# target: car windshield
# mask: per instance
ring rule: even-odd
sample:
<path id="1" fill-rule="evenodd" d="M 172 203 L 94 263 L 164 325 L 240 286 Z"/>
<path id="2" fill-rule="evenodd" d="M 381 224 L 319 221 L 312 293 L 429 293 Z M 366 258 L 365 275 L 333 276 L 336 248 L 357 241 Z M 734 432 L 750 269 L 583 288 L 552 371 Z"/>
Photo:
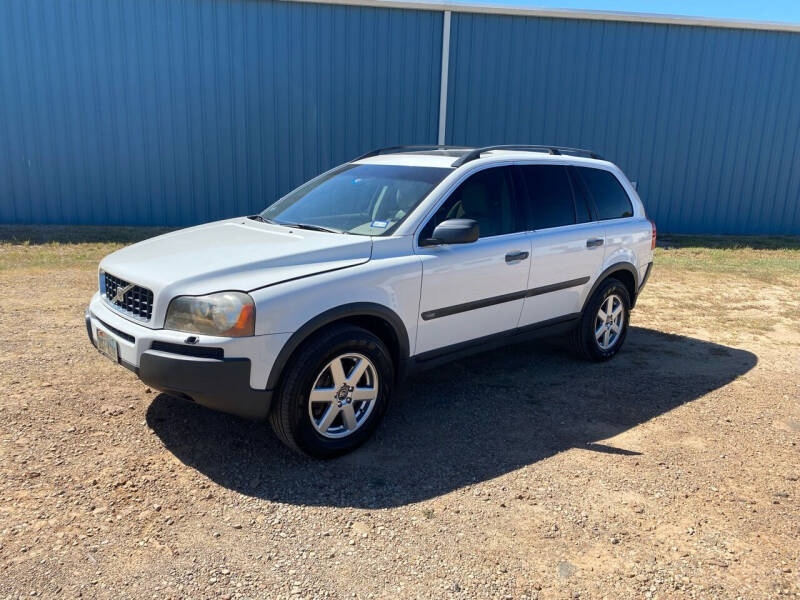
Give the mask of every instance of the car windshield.
<path id="1" fill-rule="evenodd" d="M 387 234 L 407 216 L 452 169 L 443 168 L 370 164 L 347 164 L 315 178 L 286 195 L 260 213 L 260 218 L 280 224 L 362 235 L 375 236 Z"/>

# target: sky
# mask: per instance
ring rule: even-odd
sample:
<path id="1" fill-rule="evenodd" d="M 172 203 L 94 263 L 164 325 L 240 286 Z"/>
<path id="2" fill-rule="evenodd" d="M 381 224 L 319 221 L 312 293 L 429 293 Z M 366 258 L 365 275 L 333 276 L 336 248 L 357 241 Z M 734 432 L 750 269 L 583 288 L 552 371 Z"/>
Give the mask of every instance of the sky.
<path id="1" fill-rule="evenodd" d="M 447 0 L 454 2 L 462 2 L 476 4 L 492 4 L 536 8 L 558 8 L 649 13 L 735 19 L 751 21 L 765 21 L 800 24 L 800 0 L 678 0 L 674 1 L 640 0 Z"/>

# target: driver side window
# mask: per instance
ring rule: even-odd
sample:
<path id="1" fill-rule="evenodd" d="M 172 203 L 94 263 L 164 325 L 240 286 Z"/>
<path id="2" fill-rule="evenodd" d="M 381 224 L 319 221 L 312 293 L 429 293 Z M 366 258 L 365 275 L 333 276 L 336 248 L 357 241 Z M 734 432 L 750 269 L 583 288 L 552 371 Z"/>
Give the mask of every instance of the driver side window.
<path id="1" fill-rule="evenodd" d="M 436 212 L 423 229 L 420 236 L 421 240 L 432 238 L 434 228 L 445 220 L 459 218 L 476 220 L 479 225 L 480 238 L 501 235 L 520 231 L 514 199 L 510 167 L 493 167 L 478 172 L 472 175 L 458 186 Z"/>

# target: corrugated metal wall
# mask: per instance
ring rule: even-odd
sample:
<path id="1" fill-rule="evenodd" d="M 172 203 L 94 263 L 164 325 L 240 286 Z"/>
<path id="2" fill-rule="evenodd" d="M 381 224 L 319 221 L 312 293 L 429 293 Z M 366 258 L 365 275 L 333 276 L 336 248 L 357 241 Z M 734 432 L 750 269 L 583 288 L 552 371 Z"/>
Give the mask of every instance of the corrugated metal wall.
<path id="1" fill-rule="evenodd" d="M 458 144 L 481 145 L 498 142 L 554 144 L 590 148 L 619 164 L 631 179 L 639 181 L 639 192 L 661 231 L 724 233 L 800 233 L 800 33 L 454 13 L 452 17 L 448 97 L 447 142 Z"/>
<path id="2" fill-rule="evenodd" d="M 183 0 L 1 0 L 0 5 L 0 222 L 185 225 L 259 210 L 279 196 L 319 172 L 375 146 L 429 142 L 437 133 L 442 13 L 432 12 L 259 1 Z"/>
<path id="3" fill-rule="evenodd" d="M 375 146 L 436 142 L 443 14 L 435 11 L 287 3 L 262 0 L 5 0 L 0 3 L 0 222 L 185 225 L 255 211 L 311 176 Z M 662 232 L 800 233 L 800 34 L 788 32 L 452 13 L 446 141 L 459 144 L 548 143 L 590 147 L 619 163 L 640 185 L 640 192 Z"/>

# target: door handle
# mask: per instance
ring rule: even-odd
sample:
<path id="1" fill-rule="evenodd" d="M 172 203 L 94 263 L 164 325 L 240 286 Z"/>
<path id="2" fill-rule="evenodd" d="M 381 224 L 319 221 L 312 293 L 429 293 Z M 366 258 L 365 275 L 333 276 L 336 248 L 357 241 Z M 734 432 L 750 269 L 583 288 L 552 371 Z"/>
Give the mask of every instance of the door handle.
<path id="1" fill-rule="evenodd" d="M 589 247 L 598 247 L 603 245 L 604 243 L 604 239 L 600 238 L 594 238 L 586 241 L 586 246 Z"/>
<path id="2" fill-rule="evenodd" d="M 530 253 L 526 251 L 517 251 L 515 252 L 511 252 L 505 255 L 505 262 L 510 263 L 520 261 L 527 259 Z"/>

